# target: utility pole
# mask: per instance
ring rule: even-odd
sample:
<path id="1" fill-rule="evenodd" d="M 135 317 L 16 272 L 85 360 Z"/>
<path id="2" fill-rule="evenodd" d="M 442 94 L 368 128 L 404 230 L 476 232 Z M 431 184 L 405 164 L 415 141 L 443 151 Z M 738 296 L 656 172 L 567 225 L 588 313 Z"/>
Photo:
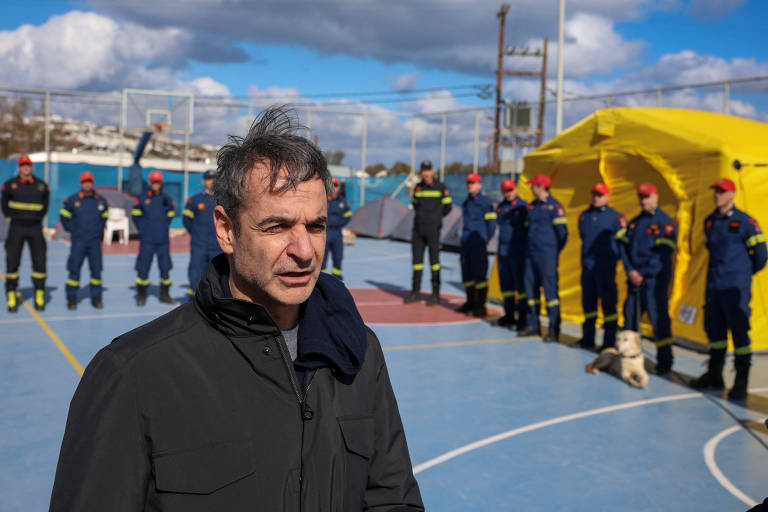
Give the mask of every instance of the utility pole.
<path id="1" fill-rule="evenodd" d="M 564 43 L 564 31 L 565 9 L 565 0 L 559 0 L 559 16 L 558 39 L 557 74 L 556 99 L 556 125 L 555 131 L 558 135 L 562 130 L 563 104 L 563 65 Z"/>
<path id="2" fill-rule="evenodd" d="M 503 69 L 504 44 L 505 24 L 506 16 L 510 8 L 510 4 L 502 4 L 496 18 L 500 20 L 499 39 L 499 45 L 497 65 L 496 96 L 495 113 L 494 136 L 492 173 L 500 173 L 499 162 L 500 128 L 501 92 L 502 77 L 504 72 Z"/>

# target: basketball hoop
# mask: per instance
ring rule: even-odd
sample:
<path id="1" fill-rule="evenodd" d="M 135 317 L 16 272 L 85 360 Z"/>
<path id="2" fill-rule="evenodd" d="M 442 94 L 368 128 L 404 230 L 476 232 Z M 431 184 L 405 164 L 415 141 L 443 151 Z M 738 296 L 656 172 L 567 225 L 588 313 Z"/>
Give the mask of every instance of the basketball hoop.
<path id="1" fill-rule="evenodd" d="M 167 136 L 167 135 L 170 130 L 170 124 L 168 123 L 153 123 L 152 126 L 154 128 L 154 132 L 159 136 L 160 135 Z"/>

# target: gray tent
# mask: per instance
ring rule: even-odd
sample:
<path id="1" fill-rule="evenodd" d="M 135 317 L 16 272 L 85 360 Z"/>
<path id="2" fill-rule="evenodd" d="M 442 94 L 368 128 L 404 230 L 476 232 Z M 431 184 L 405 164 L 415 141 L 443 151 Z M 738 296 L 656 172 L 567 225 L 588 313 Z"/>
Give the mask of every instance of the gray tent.
<path id="1" fill-rule="evenodd" d="M 408 208 L 403 204 L 385 195 L 380 199 L 366 204 L 355 211 L 349 223 L 346 227 L 357 234 L 377 238 L 385 238 L 390 237 L 392 233 L 397 226 L 408 213 Z"/>

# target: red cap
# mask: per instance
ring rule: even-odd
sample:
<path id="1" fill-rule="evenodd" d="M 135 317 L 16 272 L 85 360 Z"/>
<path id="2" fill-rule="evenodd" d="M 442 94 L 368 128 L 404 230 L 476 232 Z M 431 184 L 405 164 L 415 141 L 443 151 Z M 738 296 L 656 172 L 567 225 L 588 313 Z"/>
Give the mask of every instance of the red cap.
<path id="1" fill-rule="evenodd" d="M 333 177 L 332 179 L 332 183 L 335 187 L 335 185 L 339 185 L 339 180 L 335 177 Z"/>
<path id="2" fill-rule="evenodd" d="M 32 165 L 33 165 L 33 163 L 31 159 L 30 159 L 28 155 L 22 155 L 18 158 L 17 162 L 17 166 L 20 166 L 25 164 Z"/>
<path id="3" fill-rule="evenodd" d="M 80 183 L 86 181 L 95 182 L 93 174 L 89 171 L 85 171 L 83 172 L 82 172 L 79 179 Z"/>
<path id="4" fill-rule="evenodd" d="M 736 191 L 736 187 L 735 183 L 731 180 L 727 178 L 721 178 L 716 182 L 709 187 L 713 189 L 718 189 L 724 191 Z"/>
<path id="5" fill-rule="evenodd" d="M 638 185 L 637 190 L 637 195 L 643 195 L 648 196 L 652 194 L 658 194 L 657 189 L 655 185 L 651 183 L 646 182 Z"/>
<path id="6" fill-rule="evenodd" d="M 162 172 L 158 171 L 151 171 L 149 175 L 149 182 L 152 183 L 157 182 L 162 183 L 163 181 L 163 176 Z"/>
<path id="7" fill-rule="evenodd" d="M 501 188 L 502 192 L 510 191 L 516 189 L 516 186 L 514 180 L 508 178 L 501 181 Z"/>
<path id="8" fill-rule="evenodd" d="M 480 175 L 476 173 L 472 173 L 468 175 L 466 179 L 466 183 L 481 183 L 482 180 Z"/>
<path id="9" fill-rule="evenodd" d="M 548 176 L 543 174 L 538 174 L 528 181 L 528 185 L 538 185 L 543 186 L 546 188 L 550 187 L 552 183 L 552 179 Z"/>
<path id="10" fill-rule="evenodd" d="M 599 182 L 594 184 L 591 190 L 591 192 L 596 193 L 601 195 L 605 195 L 610 194 L 610 190 L 608 186 L 604 183 L 603 182 Z"/>

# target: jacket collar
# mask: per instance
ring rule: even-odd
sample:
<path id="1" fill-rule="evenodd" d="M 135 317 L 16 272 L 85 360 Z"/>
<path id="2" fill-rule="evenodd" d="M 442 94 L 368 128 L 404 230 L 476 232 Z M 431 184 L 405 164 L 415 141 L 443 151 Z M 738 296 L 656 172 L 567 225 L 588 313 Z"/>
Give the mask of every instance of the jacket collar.
<path id="1" fill-rule="evenodd" d="M 321 273 L 309 299 L 301 306 L 298 337 L 298 355 L 294 365 L 297 369 L 307 370 L 330 366 L 349 378 L 356 376 L 363 364 L 367 346 L 367 330 L 350 294 L 338 278 Z M 204 277 L 199 283 L 195 299 L 196 308 L 218 329 L 227 335 L 239 337 L 265 335 L 278 335 L 281 331 L 268 311 L 261 305 L 233 298 L 228 288 L 229 267 L 226 255 L 221 254 L 212 260 Z"/>

